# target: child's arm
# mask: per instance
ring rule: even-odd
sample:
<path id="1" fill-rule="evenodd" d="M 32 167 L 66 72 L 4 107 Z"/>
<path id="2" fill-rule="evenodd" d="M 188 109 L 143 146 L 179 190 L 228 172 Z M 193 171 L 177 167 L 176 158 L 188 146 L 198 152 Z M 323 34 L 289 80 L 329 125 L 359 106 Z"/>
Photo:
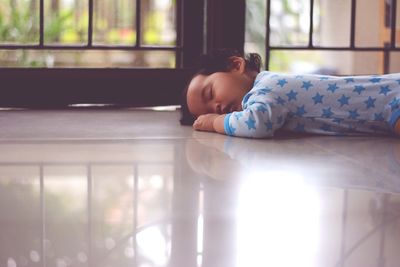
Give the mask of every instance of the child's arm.
<path id="1" fill-rule="evenodd" d="M 195 130 L 215 132 L 232 136 L 236 136 L 254 138 L 268 138 L 272 137 L 277 129 L 281 128 L 285 121 L 287 111 L 284 106 L 267 103 L 254 102 L 245 109 L 245 110 L 222 115 L 216 114 L 207 114 L 199 116 L 192 126 Z"/>
<path id="2" fill-rule="evenodd" d="M 225 134 L 224 125 L 225 114 L 221 115 L 217 114 L 206 114 L 198 117 L 194 123 L 192 127 L 196 130 L 205 131 L 215 132 L 223 134 Z"/>

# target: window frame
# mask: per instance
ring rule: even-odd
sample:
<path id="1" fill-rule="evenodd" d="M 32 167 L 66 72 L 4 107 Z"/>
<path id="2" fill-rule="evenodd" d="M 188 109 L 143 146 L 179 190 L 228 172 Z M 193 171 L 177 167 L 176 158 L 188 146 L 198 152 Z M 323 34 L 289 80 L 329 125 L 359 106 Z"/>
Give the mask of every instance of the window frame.
<path id="1" fill-rule="evenodd" d="M 355 52 L 359 51 L 376 52 L 382 52 L 384 64 L 383 69 L 383 73 L 389 73 L 390 65 L 390 52 L 400 51 L 400 47 L 396 46 L 396 24 L 397 0 L 390 0 L 390 4 L 387 2 L 384 3 L 390 7 L 388 10 L 387 6 L 385 11 L 390 13 L 385 14 L 385 24 L 390 30 L 390 41 L 386 43 L 382 47 L 376 46 L 363 47 L 357 46 L 355 41 L 356 31 L 356 22 L 357 0 L 351 0 L 350 35 L 350 42 L 348 46 L 316 46 L 313 42 L 314 26 L 314 4 L 315 0 L 309 0 L 310 2 L 309 24 L 308 43 L 306 46 L 296 45 L 285 46 L 281 45 L 271 45 L 270 38 L 271 31 L 270 29 L 271 7 L 271 0 L 266 0 L 266 22 L 265 34 L 266 38 L 265 43 L 265 69 L 269 70 L 270 67 L 271 51 L 346 51 Z"/>
<path id="2" fill-rule="evenodd" d="M 166 105 L 179 105 L 181 100 L 181 93 L 193 73 L 199 55 L 215 48 L 226 47 L 233 47 L 243 52 L 244 44 L 244 28 L 245 0 L 232 1 L 226 0 L 176 0 L 177 10 L 182 15 L 177 15 L 177 28 L 176 69 L 148 68 L 9 68 L 0 67 L 0 79 L 1 83 L 0 92 L 0 107 L 33 108 L 66 108 L 73 104 L 109 104 L 115 107 L 124 106 L 135 107 Z M 39 46 L 34 49 L 48 49 L 48 46 L 43 46 L 43 34 Z M 122 49 L 136 50 L 147 49 L 139 47 L 122 47 Z M 228 16 L 225 8 L 228 4 L 231 11 Z M 239 29 L 242 34 L 237 34 L 238 31 L 231 31 L 231 27 Z M 82 46 L 82 50 L 95 48 Z M 21 49 L 21 47 L 10 47 L 10 49 Z M 88 44 L 92 42 L 89 37 Z M 61 49 L 59 46 L 54 49 Z"/>

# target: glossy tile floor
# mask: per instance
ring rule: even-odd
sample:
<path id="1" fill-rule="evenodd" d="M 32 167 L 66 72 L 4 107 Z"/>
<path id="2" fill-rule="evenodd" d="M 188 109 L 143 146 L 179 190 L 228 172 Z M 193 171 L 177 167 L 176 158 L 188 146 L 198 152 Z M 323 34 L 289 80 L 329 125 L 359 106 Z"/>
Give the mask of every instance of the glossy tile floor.
<path id="1" fill-rule="evenodd" d="M 286 137 L 273 140 L 250 140 L 207 133 L 193 132 L 191 128 L 179 126 L 177 111 L 82 111 L 0 111 L 0 266 L 11 267 L 27 266 L 56 267 L 83 266 L 128 267 L 189 267 L 196 266 L 219 267 L 254 267 L 262 266 L 285 267 L 400 267 L 400 139 L 361 137 Z"/>

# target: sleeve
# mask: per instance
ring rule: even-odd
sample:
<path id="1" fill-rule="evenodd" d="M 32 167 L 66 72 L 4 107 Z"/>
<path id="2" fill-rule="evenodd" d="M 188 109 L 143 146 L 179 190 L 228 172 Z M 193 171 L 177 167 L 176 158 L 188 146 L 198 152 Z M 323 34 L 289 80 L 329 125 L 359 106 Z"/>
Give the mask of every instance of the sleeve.
<path id="1" fill-rule="evenodd" d="M 224 129 L 226 134 L 232 136 L 255 138 L 266 138 L 273 137 L 275 131 L 283 126 L 287 113 L 285 109 L 282 105 L 276 104 L 271 101 L 267 102 L 263 101 L 264 102 L 254 102 L 248 105 L 246 109 L 242 111 L 230 113 L 225 116 L 224 123 Z"/>

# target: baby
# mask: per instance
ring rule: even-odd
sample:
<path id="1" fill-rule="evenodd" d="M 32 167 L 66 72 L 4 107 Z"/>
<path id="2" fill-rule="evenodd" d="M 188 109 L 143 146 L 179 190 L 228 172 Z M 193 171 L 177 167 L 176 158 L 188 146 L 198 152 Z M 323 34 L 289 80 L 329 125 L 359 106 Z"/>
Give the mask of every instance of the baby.
<path id="1" fill-rule="evenodd" d="M 320 75 L 298 75 L 275 73 L 267 71 L 260 72 L 261 58 L 256 54 L 249 54 L 246 58 L 234 50 L 218 50 L 209 55 L 204 56 L 201 70 L 194 75 L 184 93 L 185 102 L 182 106 L 182 124 L 193 124 L 194 129 L 202 131 L 209 131 L 234 136 L 254 138 L 271 138 L 277 130 L 285 130 L 295 132 L 331 135 L 352 135 L 356 134 L 391 135 L 395 134 L 400 135 L 400 74 L 343 77 Z"/>

